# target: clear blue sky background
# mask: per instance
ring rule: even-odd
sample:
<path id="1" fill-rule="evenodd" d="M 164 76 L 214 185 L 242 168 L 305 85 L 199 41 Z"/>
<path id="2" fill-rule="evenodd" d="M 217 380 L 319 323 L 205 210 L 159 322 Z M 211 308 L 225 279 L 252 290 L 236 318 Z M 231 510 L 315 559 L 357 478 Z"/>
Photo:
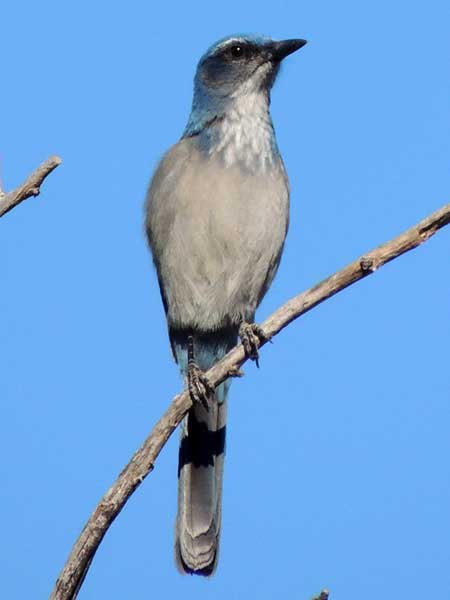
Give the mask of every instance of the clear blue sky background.
<path id="1" fill-rule="evenodd" d="M 190 109 L 193 72 L 200 54 L 216 39 L 233 32 L 261 32 L 277 38 L 306 37 L 311 43 L 287 60 L 273 95 L 273 117 L 292 186 L 292 217 L 287 246 L 277 279 L 259 311 L 260 321 L 284 301 L 409 226 L 450 199 L 449 32 L 450 6 L 447 0 L 355 2 L 239 1 L 215 2 L 6 2 L 1 16 L 2 72 L 0 149 L 3 185 L 11 190 L 48 155 L 58 152 L 65 162 L 48 179 L 39 198 L 28 201 L 0 220 L 1 286 L 0 394 L 2 404 L 0 426 L 1 598 L 46 598 L 87 516 L 181 386 L 169 350 L 162 307 L 142 228 L 142 205 L 148 180 L 159 156 L 182 132 Z M 245 378 L 231 386 L 222 547 L 218 574 L 211 580 L 179 576 L 173 567 L 172 552 L 176 489 L 177 435 L 165 447 L 154 471 L 129 502 L 102 544 L 79 597 L 84 600 L 170 598 L 201 599 L 288 598 L 306 600 L 328 585 L 332 600 L 450 598 L 450 366 L 450 232 L 448 228 L 424 245 L 319 307 L 291 326 L 263 351 L 260 371 L 248 364 Z"/>

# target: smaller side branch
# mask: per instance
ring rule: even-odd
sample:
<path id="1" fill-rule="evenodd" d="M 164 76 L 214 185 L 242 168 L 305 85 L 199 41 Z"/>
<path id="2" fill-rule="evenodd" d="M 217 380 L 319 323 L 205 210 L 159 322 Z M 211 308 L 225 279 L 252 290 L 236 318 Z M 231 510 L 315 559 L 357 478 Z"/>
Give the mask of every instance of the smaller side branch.
<path id="1" fill-rule="evenodd" d="M 0 191 L 0 217 L 7 213 L 24 200 L 33 196 L 37 196 L 40 192 L 40 187 L 47 176 L 58 166 L 63 162 L 59 156 L 51 156 L 38 167 L 28 178 L 24 183 L 12 191 L 7 193 Z"/>
<path id="2" fill-rule="evenodd" d="M 150 434 L 125 467 L 115 482 L 106 493 L 88 520 L 73 547 L 65 565 L 58 578 L 49 600 L 74 600 L 81 586 L 101 541 L 112 523 L 136 489 L 153 469 L 155 461 L 166 442 L 192 405 L 189 393 L 185 391 L 175 397 Z M 278 309 L 263 323 L 261 327 L 267 339 L 271 339 L 294 320 L 329 298 L 372 273 L 381 266 L 418 246 L 450 222 L 450 204 L 447 204 L 395 238 L 369 252 L 313 287 L 294 297 Z M 210 382 L 215 387 L 230 377 L 238 376 L 240 368 L 247 359 L 240 343 L 205 373 Z M 319 596 L 319 600 L 328 600 L 328 593 L 325 589 Z"/>

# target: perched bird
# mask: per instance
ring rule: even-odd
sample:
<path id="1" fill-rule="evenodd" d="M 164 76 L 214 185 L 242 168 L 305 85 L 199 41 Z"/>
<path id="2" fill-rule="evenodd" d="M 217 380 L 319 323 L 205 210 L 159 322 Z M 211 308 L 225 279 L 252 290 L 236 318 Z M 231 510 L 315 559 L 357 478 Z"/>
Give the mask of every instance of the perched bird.
<path id="1" fill-rule="evenodd" d="M 195 77 L 192 109 L 182 137 L 163 157 L 152 178 L 146 204 L 146 229 L 166 313 L 170 340 L 174 357 L 186 379 L 193 405 L 182 424 L 179 457 L 178 510 L 175 535 L 176 562 L 180 572 L 211 575 L 217 566 L 221 518 L 221 504 L 228 383 L 221 384 L 214 392 L 203 373 L 235 346 L 239 336 L 249 357 L 257 359 L 262 332 L 254 323 L 255 311 L 271 283 L 279 265 L 289 221 L 289 190 L 287 177 L 277 145 L 269 111 L 270 91 L 283 59 L 303 46 L 307 41 L 300 39 L 277 41 L 256 35 L 238 35 L 221 40 L 210 48 L 199 61 Z"/>

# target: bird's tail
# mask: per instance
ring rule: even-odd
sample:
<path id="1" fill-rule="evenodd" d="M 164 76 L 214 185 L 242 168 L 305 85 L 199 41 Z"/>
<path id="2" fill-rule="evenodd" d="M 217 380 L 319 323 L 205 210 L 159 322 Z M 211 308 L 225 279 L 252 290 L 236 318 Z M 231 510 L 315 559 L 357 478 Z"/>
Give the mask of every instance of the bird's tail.
<path id="1" fill-rule="evenodd" d="M 221 504 L 225 441 L 226 415 L 226 398 L 229 384 L 226 382 L 216 388 L 214 398 L 207 411 L 199 402 L 192 407 L 182 423 L 181 430 L 178 473 L 178 509 L 175 534 L 175 561 L 180 572 L 210 576 L 215 570 L 217 565 L 221 522 Z M 227 353 L 236 343 L 236 335 L 229 332 L 216 332 L 213 334 L 194 336 L 194 354 L 197 365 L 205 371 Z M 178 363 L 185 373 L 187 366 L 187 345 L 182 342 L 172 341 Z"/>

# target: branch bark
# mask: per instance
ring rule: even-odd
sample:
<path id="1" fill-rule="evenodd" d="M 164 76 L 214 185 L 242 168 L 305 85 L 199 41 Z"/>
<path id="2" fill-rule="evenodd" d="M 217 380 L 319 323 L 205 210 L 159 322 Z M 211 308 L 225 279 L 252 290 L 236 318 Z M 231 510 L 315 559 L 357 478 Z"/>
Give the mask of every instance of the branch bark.
<path id="1" fill-rule="evenodd" d="M 1 217 L 27 198 L 39 195 L 40 191 L 40 187 L 47 176 L 58 166 L 63 162 L 58 156 L 51 156 L 38 167 L 28 178 L 24 183 L 12 191 L 5 193 L 0 188 L 0 217 Z"/>
<path id="2" fill-rule="evenodd" d="M 192 404 L 189 394 L 185 391 L 175 397 L 148 437 L 137 451 L 123 470 L 116 481 L 106 493 L 92 514 L 74 545 L 52 593 L 51 600 L 74 600 L 81 586 L 96 552 L 106 532 L 129 498 L 153 468 L 155 460 L 170 436 L 186 414 Z M 397 237 L 362 256 L 350 264 L 313 287 L 291 299 L 271 315 L 261 326 L 268 340 L 272 338 L 293 321 L 322 302 L 354 283 L 370 274 L 383 265 L 426 241 L 440 229 L 450 223 L 450 204 L 447 204 Z M 208 371 L 207 376 L 213 385 L 217 386 L 229 377 L 237 376 L 240 368 L 246 359 L 242 345 L 238 345 Z M 322 596 L 326 599 L 328 593 L 324 590 Z"/>

